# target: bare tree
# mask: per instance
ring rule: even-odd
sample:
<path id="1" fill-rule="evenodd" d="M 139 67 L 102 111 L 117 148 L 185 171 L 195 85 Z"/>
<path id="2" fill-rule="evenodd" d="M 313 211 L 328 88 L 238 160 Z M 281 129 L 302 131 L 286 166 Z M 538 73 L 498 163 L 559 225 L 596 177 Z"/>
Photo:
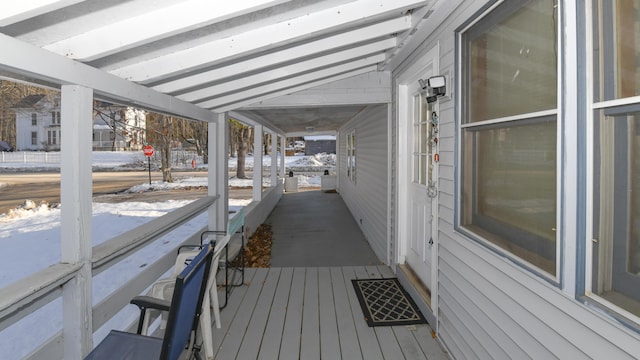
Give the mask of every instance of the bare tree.
<path id="1" fill-rule="evenodd" d="M 265 155 L 269 155 L 270 154 L 271 146 L 271 134 L 266 132 L 263 132 L 263 146 L 264 150 L 263 154 Z"/>
<path id="2" fill-rule="evenodd" d="M 246 178 L 245 167 L 247 155 L 251 149 L 253 142 L 253 128 L 243 124 L 236 120 L 230 118 L 230 136 L 231 140 L 230 143 L 235 143 L 237 152 L 237 162 L 236 177 L 242 179 Z"/>
<path id="3" fill-rule="evenodd" d="M 208 164 L 208 123 L 203 121 L 196 121 L 184 119 L 175 119 L 175 125 L 177 133 L 183 141 L 195 146 L 198 155 L 202 156 L 204 164 Z"/>
<path id="4" fill-rule="evenodd" d="M 173 118 L 170 116 L 154 113 L 150 113 L 147 118 L 147 141 L 157 148 L 160 154 L 162 174 L 164 182 L 173 182 L 171 170 L 171 154 L 172 144 L 175 137 L 173 123 Z"/>

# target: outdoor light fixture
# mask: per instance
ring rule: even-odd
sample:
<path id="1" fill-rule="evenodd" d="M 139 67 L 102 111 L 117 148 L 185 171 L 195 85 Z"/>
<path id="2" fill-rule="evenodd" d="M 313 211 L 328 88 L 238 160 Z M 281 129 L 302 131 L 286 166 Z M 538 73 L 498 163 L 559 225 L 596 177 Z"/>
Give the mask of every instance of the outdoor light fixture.
<path id="1" fill-rule="evenodd" d="M 424 79 L 419 79 L 418 81 L 420 86 L 424 91 L 427 87 L 428 86 L 427 81 L 423 80 Z"/>
<path id="2" fill-rule="evenodd" d="M 439 96 L 444 96 L 446 93 L 446 80 L 444 75 L 439 75 L 437 76 L 432 76 L 426 80 L 420 79 L 418 81 L 421 88 L 427 90 L 427 95 L 426 99 L 428 103 L 432 103 L 436 101 Z"/>

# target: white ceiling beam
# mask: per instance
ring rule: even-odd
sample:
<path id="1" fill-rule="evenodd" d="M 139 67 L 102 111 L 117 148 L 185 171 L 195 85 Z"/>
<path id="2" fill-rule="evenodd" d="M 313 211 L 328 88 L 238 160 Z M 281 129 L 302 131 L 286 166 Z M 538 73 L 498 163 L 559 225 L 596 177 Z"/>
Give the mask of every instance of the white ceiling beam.
<path id="1" fill-rule="evenodd" d="M 196 103 L 198 106 L 209 109 L 218 107 L 225 104 L 236 102 L 240 100 L 260 96 L 267 93 L 283 89 L 324 78 L 337 74 L 353 70 L 381 62 L 386 58 L 384 54 L 379 54 L 368 57 L 347 63 L 330 67 L 307 73 L 302 75 L 256 87 L 243 91 L 224 96 L 219 97 L 206 101 Z"/>
<path id="2" fill-rule="evenodd" d="M 133 81 L 146 82 L 169 75 L 185 73 L 194 68 L 235 56 L 268 49 L 294 41 L 316 36 L 332 29 L 339 29 L 347 26 L 374 20 L 388 14 L 396 13 L 422 4 L 423 1 L 411 0 L 358 0 L 328 9 L 308 14 L 304 16 L 275 24 L 266 26 L 205 44 L 182 50 L 115 69 L 109 71 L 114 74 Z"/>
<path id="3" fill-rule="evenodd" d="M 270 122 L 261 117 L 250 117 L 244 114 L 233 111 L 228 112 L 229 117 L 239 121 L 247 125 L 255 127 L 257 125 L 261 125 L 271 132 L 285 137 L 285 132 L 281 129 L 280 129 Z"/>
<path id="4" fill-rule="evenodd" d="M 320 86 L 332 82 L 337 81 L 370 72 L 377 71 L 377 64 L 338 75 L 329 77 L 315 81 L 267 94 L 264 95 L 242 100 L 234 103 L 225 105 L 217 108 L 212 108 L 212 111 L 216 112 L 216 113 L 229 111 L 242 108 L 243 107 L 258 102 L 267 100 L 292 93 L 305 90 L 316 86 Z"/>
<path id="5" fill-rule="evenodd" d="M 381 41 L 323 56 L 299 62 L 286 66 L 248 76 L 177 96 L 180 99 L 191 102 L 201 99 L 208 98 L 216 95 L 235 91 L 264 83 L 276 81 L 283 78 L 311 71 L 318 68 L 324 67 L 377 53 L 381 53 L 385 50 L 394 47 L 396 43 L 394 37 Z"/>
<path id="6" fill-rule="evenodd" d="M 328 135 L 332 135 L 337 136 L 337 131 L 335 130 L 332 130 L 328 131 L 305 131 L 291 132 L 285 133 L 286 137 L 300 137 L 311 136 Z"/>
<path id="7" fill-rule="evenodd" d="M 71 58 L 85 61 L 89 61 L 144 44 L 231 18 L 287 2 L 292 0 L 250 0 L 213 2 L 209 0 L 190 0 L 170 6 L 153 10 L 137 16 L 122 19 L 110 24 L 48 45 L 43 48 Z"/>
<path id="8" fill-rule="evenodd" d="M 178 99 L 112 75 L 100 70 L 20 41 L 0 33 L 0 49 L 11 49 L 11 51 L 0 51 L 0 72 L 5 71 L 15 75 L 24 77 L 32 81 L 39 81 L 59 85 L 72 84 L 84 86 L 93 89 L 97 98 L 103 98 L 118 102 L 122 104 L 196 120 L 211 121 L 215 120 L 214 113 Z"/>
<path id="9" fill-rule="evenodd" d="M 229 65 L 157 85 L 152 88 L 161 92 L 172 93 L 202 84 L 217 81 L 226 77 L 233 77 L 244 72 L 253 71 L 261 68 L 274 66 L 283 62 L 287 62 L 297 58 L 311 56 L 317 53 L 353 45 L 360 42 L 378 38 L 409 29 L 411 22 L 409 16 L 404 16 L 355 30 L 314 41 L 254 58 L 233 63 Z"/>
<path id="10" fill-rule="evenodd" d="M 383 104 L 392 102 L 391 75 L 390 71 L 376 71 L 322 85 L 270 99 L 243 106 L 242 110 L 271 109 L 315 107 L 372 104 Z"/>
<path id="11" fill-rule="evenodd" d="M 6 26 L 33 17 L 71 5 L 82 2 L 87 0 L 7 0 L 3 0 L 0 6 L 0 27 Z"/>

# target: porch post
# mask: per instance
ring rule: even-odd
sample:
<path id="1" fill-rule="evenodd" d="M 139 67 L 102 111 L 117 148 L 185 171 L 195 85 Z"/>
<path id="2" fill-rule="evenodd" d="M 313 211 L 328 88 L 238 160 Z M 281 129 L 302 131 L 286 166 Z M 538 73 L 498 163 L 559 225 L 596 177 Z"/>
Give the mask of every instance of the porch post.
<path id="1" fill-rule="evenodd" d="M 274 131 L 271 138 L 272 142 L 271 147 L 272 147 L 271 152 L 271 187 L 276 187 L 277 185 L 277 178 L 278 180 L 277 172 L 278 174 L 277 167 L 277 163 L 278 157 L 277 148 L 278 136 Z"/>
<path id="2" fill-rule="evenodd" d="M 227 139 L 228 123 L 226 113 L 220 113 L 215 116 L 215 120 L 208 123 L 208 149 L 209 153 L 208 190 L 208 195 L 212 196 L 219 195 L 219 199 L 210 207 L 208 215 L 208 228 L 211 230 L 226 230 L 226 226 L 228 218 L 228 162 Z"/>
<path id="3" fill-rule="evenodd" d="M 263 145 L 263 125 L 257 124 L 254 128 L 254 148 L 253 152 L 254 156 L 253 175 L 253 201 L 262 201 L 262 174 L 263 166 L 262 168 L 263 153 L 262 149 Z"/>
<path id="4" fill-rule="evenodd" d="M 92 117 L 93 89 L 75 85 L 63 85 L 61 93 L 61 166 L 60 172 L 61 184 L 61 263 L 80 263 L 81 267 L 73 278 L 63 286 L 63 346 L 65 359 L 82 359 L 93 349 L 92 300 L 92 267 L 91 263 L 92 247 Z"/>
<path id="5" fill-rule="evenodd" d="M 280 156 L 281 158 L 280 171 L 280 175 L 282 178 L 286 177 L 286 172 L 285 174 L 286 169 L 285 165 L 286 151 L 286 136 L 282 136 L 280 137 L 281 147 L 281 152 Z"/>

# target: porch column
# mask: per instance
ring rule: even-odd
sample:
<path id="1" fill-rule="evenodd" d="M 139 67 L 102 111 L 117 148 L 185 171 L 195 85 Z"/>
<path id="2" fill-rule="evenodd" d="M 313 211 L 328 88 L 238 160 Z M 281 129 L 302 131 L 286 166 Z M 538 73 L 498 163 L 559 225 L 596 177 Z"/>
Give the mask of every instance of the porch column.
<path id="1" fill-rule="evenodd" d="M 253 201 L 262 201 L 262 174 L 263 166 L 262 168 L 263 152 L 263 125 L 257 124 L 254 128 L 254 148 L 253 152 L 254 156 L 253 175 Z"/>
<path id="2" fill-rule="evenodd" d="M 280 137 L 281 147 L 281 151 L 280 158 L 281 156 L 280 172 L 280 176 L 283 178 L 287 176 L 286 172 L 285 174 L 286 168 L 285 164 L 286 150 L 286 136 L 282 136 Z"/>
<path id="3" fill-rule="evenodd" d="M 274 132 L 275 133 L 272 133 L 271 141 L 272 139 L 271 146 L 271 187 L 273 187 L 277 186 L 277 182 L 278 178 L 277 173 L 277 164 L 278 156 L 277 149 L 278 135 Z"/>
<path id="4" fill-rule="evenodd" d="M 93 89 L 75 85 L 63 85 L 61 93 L 61 166 L 60 171 L 61 185 L 61 263 L 80 263 L 81 267 L 73 278 L 63 286 L 63 315 L 64 359 L 82 359 L 93 349 L 92 300 L 92 267 L 91 263 L 92 249 L 92 115 Z"/>
<path id="5" fill-rule="evenodd" d="M 228 153 L 227 149 L 228 131 L 228 123 L 226 113 L 221 113 L 216 116 L 216 121 L 209 122 L 208 127 L 208 146 L 209 160 L 208 183 L 208 195 L 213 196 L 220 195 L 219 199 L 210 207 L 208 214 L 208 228 L 211 230 L 226 230 L 226 226 L 228 218 Z"/>

